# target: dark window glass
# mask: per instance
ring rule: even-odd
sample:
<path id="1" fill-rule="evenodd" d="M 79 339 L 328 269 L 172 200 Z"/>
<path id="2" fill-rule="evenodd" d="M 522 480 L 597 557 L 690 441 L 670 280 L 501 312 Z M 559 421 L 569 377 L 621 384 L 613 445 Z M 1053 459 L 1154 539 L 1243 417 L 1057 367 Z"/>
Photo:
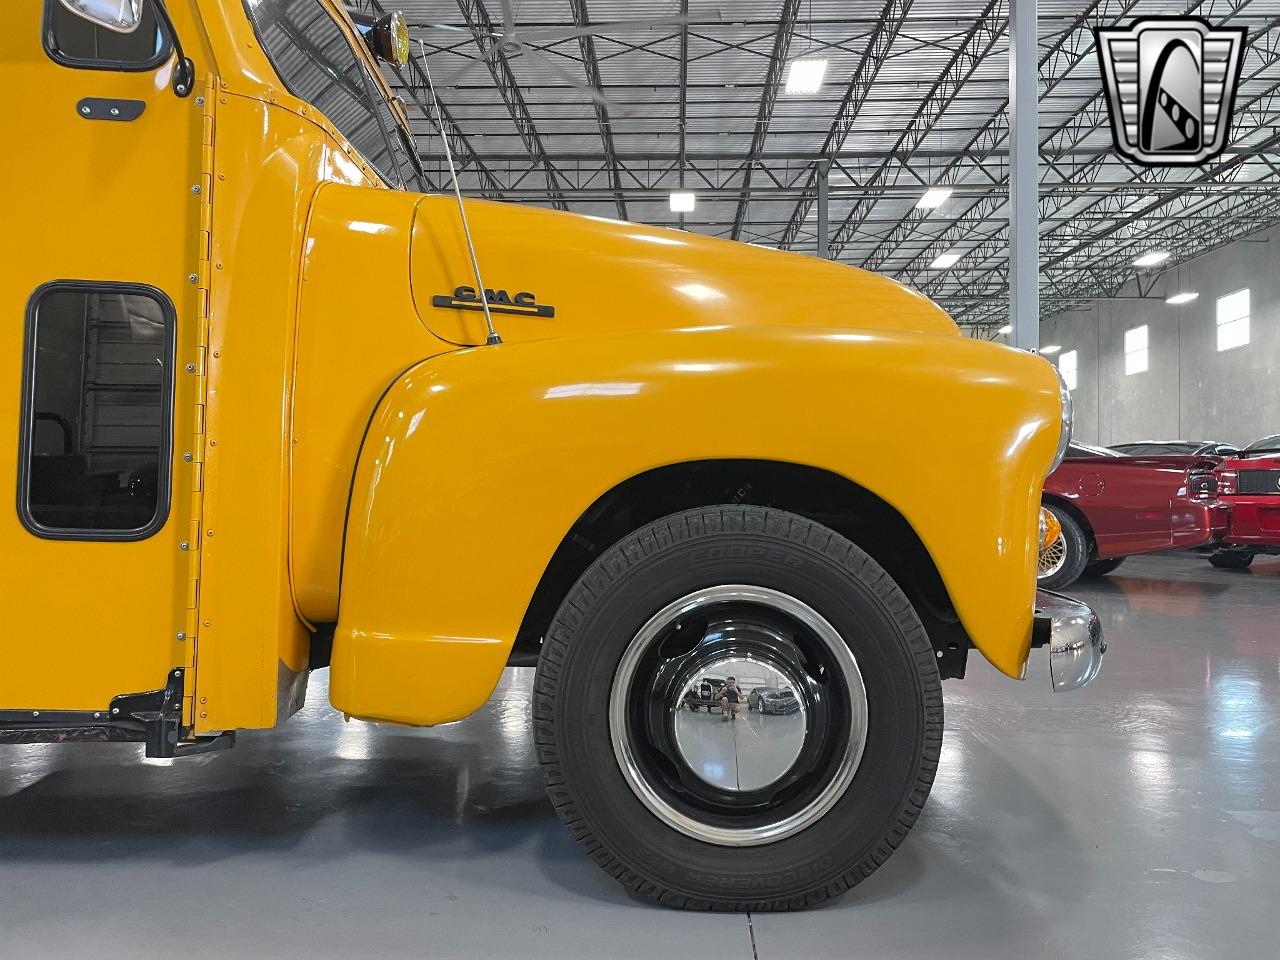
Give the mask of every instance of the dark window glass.
<path id="1" fill-rule="evenodd" d="M 1268 451 L 1280 449 L 1280 435 L 1274 435 L 1265 437 L 1250 444 L 1243 449 L 1249 452 L 1263 450 L 1268 450 Z"/>
<path id="2" fill-rule="evenodd" d="M 244 0 L 264 50 L 288 90 L 318 109 L 390 184 L 402 187 L 415 182 L 416 170 L 398 126 L 397 119 L 381 95 L 364 63 L 354 52 L 341 28 L 318 0 Z"/>
<path id="3" fill-rule="evenodd" d="M 1125 455 L 1113 450 L 1072 441 L 1068 446 L 1068 450 L 1066 454 L 1066 459 L 1093 459 L 1109 457 L 1120 457 Z"/>
<path id="4" fill-rule="evenodd" d="M 1149 444 L 1133 444 L 1114 448 L 1132 456 L 1159 456 L 1189 454 L 1194 453 L 1198 445 L 1194 444 L 1164 443 L 1153 443 Z"/>
<path id="5" fill-rule="evenodd" d="M 27 380 L 20 502 L 24 519 L 36 533 L 134 538 L 147 535 L 162 524 L 167 511 L 174 314 L 167 300 L 137 287 L 60 283 L 43 288 L 32 301 L 28 323 Z"/>
<path id="6" fill-rule="evenodd" d="M 45 35 L 46 50 L 57 60 L 68 65 L 106 69 L 142 70 L 157 67 L 169 57 L 169 40 L 160 28 L 152 4 L 144 5 L 142 22 L 132 33 L 120 33 L 100 27 L 70 11 L 57 0 L 46 0 Z"/>

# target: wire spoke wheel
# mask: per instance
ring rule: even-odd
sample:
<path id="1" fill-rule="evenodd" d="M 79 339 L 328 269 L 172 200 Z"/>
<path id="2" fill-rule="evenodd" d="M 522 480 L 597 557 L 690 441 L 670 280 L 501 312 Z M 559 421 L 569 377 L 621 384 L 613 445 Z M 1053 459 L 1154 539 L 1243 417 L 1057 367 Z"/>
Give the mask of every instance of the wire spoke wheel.
<path id="1" fill-rule="evenodd" d="M 1038 579 L 1042 580 L 1057 574 L 1063 569 L 1067 559 L 1067 544 L 1065 534 L 1060 532 L 1057 538 L 1042 548 L 1039 553 L 1037 575 Z"/>

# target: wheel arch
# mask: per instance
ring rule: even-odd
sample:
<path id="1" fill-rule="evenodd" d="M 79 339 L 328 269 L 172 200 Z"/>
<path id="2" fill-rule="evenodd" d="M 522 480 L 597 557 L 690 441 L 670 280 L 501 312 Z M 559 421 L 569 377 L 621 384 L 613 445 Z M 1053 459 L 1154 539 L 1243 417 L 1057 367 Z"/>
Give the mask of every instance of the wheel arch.
<path id="1" fill-rule="evenodd" d="M 902 588 L 922 621 L 938 655 L 938 665 L 943 677 L 962 677 L 971 644 L 932 556 L 908 521 L 893 506 L 868 489 L 832 471 L 796 463 L 757 459 L 710 459 L 675 463 L 645 471 L 618 483 L 590 505 L 566 533 L 543 572 L 521 622 L 511 656 L 512 664 L 535 664 L 543 635 L 568 591 L 596 558 L 626 535 L 660 517 L 688 509 L 728 503 L 772 507 L 801 515 L 841 533 L 874 558 Z"/>

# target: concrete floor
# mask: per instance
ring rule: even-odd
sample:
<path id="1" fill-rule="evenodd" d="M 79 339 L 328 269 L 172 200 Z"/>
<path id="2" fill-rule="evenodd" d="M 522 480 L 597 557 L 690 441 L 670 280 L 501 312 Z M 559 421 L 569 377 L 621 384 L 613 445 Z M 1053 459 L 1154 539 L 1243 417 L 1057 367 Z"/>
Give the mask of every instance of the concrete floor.
<path id="1" fill-rule="evenodd" d="M 798 915 L 696 915 L 636 903 L 580 853 L 546 803 L 527 722 L 531 671 L 513 671 L 484 713 L 453 727 L 417 732 L 342 723 L 315 682 L 307 708 L 280 731 L 246 734 L 232 753 L 165 764 L 137 764 L 132 745 L 4 747 L 0 756 L 0 948 L 4 956 L 31 958 L 424 957 L 800 957 L 937 958 L 1073 957 L 1177 960 L 1276 956 L 1274 918 L 1280 891 L 1280 560 L 1258 561 L 1250 573 L 1222 572 L 1193 557 L 1130 560 L 1114 577 L 1074 591 L 1098 606 L 1111 644 L 1102 677 L 1083 693 L 1052 695 L 1042 651 L 1035 654 L 1029 683 L 1006 681 L 975 656 L 967 681 L 947 683 L 947 738 L 934 795 L 914 831 L 891 861 L 853 893 L 825 908 Z"/>

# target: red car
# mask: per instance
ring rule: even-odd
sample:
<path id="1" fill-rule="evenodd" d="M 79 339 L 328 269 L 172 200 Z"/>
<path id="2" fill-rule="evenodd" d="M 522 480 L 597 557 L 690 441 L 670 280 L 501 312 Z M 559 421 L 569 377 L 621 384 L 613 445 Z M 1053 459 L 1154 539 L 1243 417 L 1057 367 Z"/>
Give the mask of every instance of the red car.
<path id="1" fill-rule="evenodd" d="M 1223 463 L 1216 472 L 1218 495 L 1230 510 L 1230 525 L 1224 538 L 1225 546 L 1210 556 L 1210 562 L 1215 566 L 1234 569 L 1246 569 L 1258 553 L 1280 554 L 1280 435 L 1272 435 L 1250 444 L 1236 456 Z"/>
<path id="2" fill-rule="evenodd" d="M 1202 546 L 1226 535 L 1229 511 L 1216 501 L 1214 470 L 1221 461 L 1213 456 L 1194 455 L 1128 456 L 1106 449 L 1072 442 L 1064 462 L 1047 478 L 1042 503 L 1061 524 L 1061 533 L 1040 551 L 1039 586 L 1059 590 L 1084 575 L 1103 575 L 1117 568 L 1126 556 Z"/>

